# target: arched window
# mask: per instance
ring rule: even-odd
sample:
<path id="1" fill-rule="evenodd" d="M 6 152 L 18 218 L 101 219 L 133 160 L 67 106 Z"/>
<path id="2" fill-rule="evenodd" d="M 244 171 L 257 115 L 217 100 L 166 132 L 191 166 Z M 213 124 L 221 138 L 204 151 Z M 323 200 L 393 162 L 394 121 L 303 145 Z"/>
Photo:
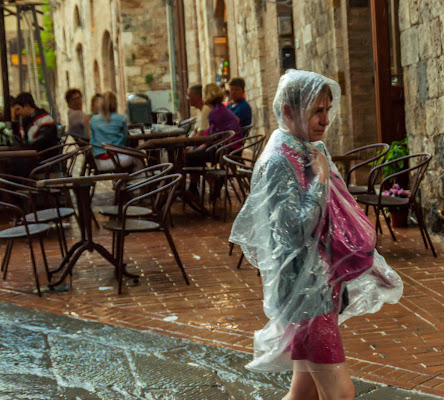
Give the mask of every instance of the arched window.
<path id="1" fill-rule="evenodd" d="M 104 90 L 111 90 L 115 92 L 117 88 L 116 83 L 115 70 L 113 45 L 109 31 L 105 31 L 102 42 L 102 66 L 103 80 Z"/>
<path id="2" fill-rule="evenodd" d="M 94 62 L 94 79 L 95 93 L 101 93 L 101 88 L 100 71 L 99 65 L 96 59 Z"/>
<path id="3" fill-rule="evenodd" d="M 76 4 L 74 11 L 74 29 L 81 28 L 82 26 L 79 10 L 78 6 Z"/>
<path id="4" fill-rule="evenodd" d="M 86 98 L 85 93 L 85 75 L 84 62 L 84 58 L 82 44 L 78 43 L 76 47 L 76 52 L 77 60 L 79 75 L 78 79 L 80 88 L 83 94 L 83 98 L 84 104 L 85 105 Z"/>
<path id="5" fill-rule="evenodd" d="M 90 16 L 91 30 L 93 33 L 95 29 L 95 25 L 94 8 L 94 0 L 90 0 Z"/>

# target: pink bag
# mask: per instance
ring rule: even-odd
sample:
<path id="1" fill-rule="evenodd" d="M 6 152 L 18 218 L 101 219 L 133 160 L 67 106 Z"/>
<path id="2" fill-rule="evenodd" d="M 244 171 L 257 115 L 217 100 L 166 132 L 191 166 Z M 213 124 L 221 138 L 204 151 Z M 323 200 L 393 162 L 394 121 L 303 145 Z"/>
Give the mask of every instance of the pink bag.
<path id="1" fill-rule="evenodd" d="M 328 207 L 326 214 L 324 228 L 320 236 L 320 242 L 319 246 L 321 255 L 327 262 L 330 267 L 330 281 L 348 281 L 355 278 L 364 272 L 373 265 L 373 257 L 376 241 L 376 232 L 368 218 L 356 202 L 347 189 L 343 180 L 337 175 L 332 172 L 330 174 L 330 181 L 331 187 L 329 192 Z"/>

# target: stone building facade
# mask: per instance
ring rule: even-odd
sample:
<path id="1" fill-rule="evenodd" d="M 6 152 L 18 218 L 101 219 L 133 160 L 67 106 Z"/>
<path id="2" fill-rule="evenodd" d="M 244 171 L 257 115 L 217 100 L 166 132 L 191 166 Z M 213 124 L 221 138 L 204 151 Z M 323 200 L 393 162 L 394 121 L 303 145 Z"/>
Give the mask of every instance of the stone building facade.
<path id="1" fill-rule="evenodd" d="M 377 71 L 375 65 L 382 47 L 375 37 L 376 16 L 369 0 L 295 0 L 291 2 L 256 0 L 174 0 L 53 0 L 59 68 L 58 76 L 59 82 L 58 105 L 64 107 L 63 92 L 69 86 L 77 86 L 84 90 L 87 99 L 95 92 L 109 88 L 117 90 L 122 108 L 127 94 L 137 92 L 170 91 L 185 68 L 189 84 L 210 82 L 236 76 L 245 78 L 247 99 L 252 106 L 255 131 L 269 135 L 277 126 L 273 113 L 272 103 L 280 75 L 289 67 L 319 72 L 339 82 L 342 90 L 341 105 L 338 115 L 325 140 L 334 153 L 341 153 L 356 147 L 390 138 L 390 130 L 398 129 L 398 136 L 408 134 L 411 152 L 429 151 L 433 158 L 423 184 L 422 199 L 434 231 L 442 231 L 444 226 L 437 212 L 444 209 L 443 160 L 444 70 L 444 4 L 438 1 L 375 0 L 378 6 L 390 7 L 390 32 L 396 31 L 398 36 L 392 36 L 388 64 Z M 390 95 L 381 90 L 378 79 L 385 74 L 389 79 L 388 91 L 396 89 L 406 102 L 393 111 L 392 127 L 382 127 L 384 108 L 381 104 Z M 184 36 L 175 35 L 176 52 L 171 55 L 171 16 L 166 5 L 172 3 L 176 9 L 178 2 L 183 2 Z M 186 65 L 174 64 L 180 46 L 186 48 Z M 221 66 L 228 64 L 229 73 L 221 76 Z M 80 61 L 83 53 L 83 74 Z M 398 60 L 395 66 L 389 63 Z"/>
<path id="2" fill-rule="evenodd" d="M 424 180 L 422 188 L 422 198 L 430 212 L 432 229 L 438 231 L 443 229 L 443 220 L 436 215 L 440 209 L 441 216 L 444 211 L 444 69 L 444 4 L 438 1 L 422 2 L 416 1 L 400 0 L 399 13 L 399 22 L 401 34 L 401 54 L 404 73 L 406 122 L 410 151 L 415 152 L 430 152 L 433 156 Z"/>
<path id="3" fill-rule="evenodd" d="M 286 43 L 295 50 L 294 67 L 321 73 L 339 82 L 342 90 L 341 105 L 338 115 L 325 140 L 329 148 L 339 153 L 381 140 L 382 111 L 375 105 L 385 97 L 390 97 L 390 93 L 380 92 L 378 101 L 375 79 L 374 61 L 381 43 L 375 44 L 374 12 L 368 0 L 293 0 L 291 6 L 286 2 L 258 0 L 246 0 L 240 5 L 236 0 L 184 0 L 187 31 L 186 45 L 188 54 L 192 59 L 189 65 L 190 82 L 200 80 L 204 84 L 217 78 L 217 58 L 213 40 L 215 36 L 225 35 L 228 47 L 230 75 L 245 77 L 247 99 L 252 106 L 255 131 L 270 134 L 277 125 L 271 107 L 279 76 L 285 71 L 283 53 Z M 396 2 L 389 0 L 376 0 L 376 7 L 388 7 L 392 18 L 386 28 L 391 35 L 389 62 L 398 59 L 397 65 L 388 65 L 378 72 L 380 76 L 390 73 L 394 92 L 403 94 L 406 102 L 398 109 L 393 106 L 393 124 L 398 136 L 408 133 L 410 152 L 427 151 L 434 155 L 422 186 L 422 200 L 432 229 L 437 232 L 444 231 L 443 220 L 438 217 L 439 211 L 444 212 L 444 183 L 443 128 L 444 103 L 442 90 L 444 79 L 444 4 L 438 1 L 425 2 L 402 0 Z M 286 37 L 285 23 L 289 22 L 289 14 L 292 28 L 291 38 Z M 385 127 L 387 133 L 389 138 L 391 127 Z M 396 27 L 398 39 L 392 35 Z M 223 15 L 222 26 L 219 15 Z"/>
<path id="4" fill-rule="evenodd" d="M 63 121 L 66 121 L 67 106 L 63 95 L 69 87 L 78 87 L 84 93 L 84 109 L 89 111 L 89 100 L 94 93 L 111 90 L 117 93 L 120 112 L 124 112 L 128 93 L 161 93 L 165 98 L 171 88 L 171 78 L 169 58 L 167 7 L 165 0 L 51 0 L 57 47 L 58 78 L 57 104 Z"/>

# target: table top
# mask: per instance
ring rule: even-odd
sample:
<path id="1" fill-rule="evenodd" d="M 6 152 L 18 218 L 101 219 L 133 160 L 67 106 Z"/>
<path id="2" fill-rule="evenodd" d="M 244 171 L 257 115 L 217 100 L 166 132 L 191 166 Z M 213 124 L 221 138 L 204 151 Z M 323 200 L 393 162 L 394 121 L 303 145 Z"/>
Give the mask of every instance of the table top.
<path id="1" fill-rule="evenodd" d="M 110 180 L 128 179 L 129 175 L 128 173 L 108 173 L 106 174 L 93 175 L 87 176 L 71 177 L 57 178 L 40 180 L 36 182 L 36 187 L 44 187 L 61 185 L 70 184 L 87 184 L 99 181 Z"/>
<path id="2" fill-rule="evenodd" d="M 169 137 L 161 139 L 152 139 L 148 140 L 137 148 L 139 149 L 143 149 L 166 148 L 172 148 L 192 146 L 198 145 L 209 142 L 213 141 L 215 139 L 211 136 L 184 137 L 180 136 L 181 137 Z"/>
<path id="3" fill-rule="evenodd" d="M 150 128 L 144 129 L 144 133 L 142 133 L 142 130 L 138 128 L 128 130 L 128 135 L 130 139 L 143 139 L 160 138 L 173 136 L 177 136 L 186 134 L 186 131 L 182 128 L 175 125 L 169 125 L 153 124 Z"/>

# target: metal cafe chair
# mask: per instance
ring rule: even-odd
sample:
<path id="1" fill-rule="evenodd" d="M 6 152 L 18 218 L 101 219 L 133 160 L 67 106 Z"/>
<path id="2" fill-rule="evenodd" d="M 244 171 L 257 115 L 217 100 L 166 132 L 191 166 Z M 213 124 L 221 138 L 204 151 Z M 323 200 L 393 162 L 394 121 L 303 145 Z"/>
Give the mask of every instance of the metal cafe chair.
<path id="1" fill-rule="evenodd" d="M 193 117 L 186 119 L 179 122 L 178 127 L 179 127 L 185 130 L 187 136 L 193 132 L 194 126 L 195 125 L 197 121 L 197 117 Z"/>
<path id="2" fill-rule="evenodd" d="M 221 189 L 225 189 L 224 204 L 224 223 L 226 220 L 227 201 L 231 204 L 228 189 L 228 184 L 233 182 L 233 175 L 237 172 L 232 168 L 233 164 L 225 164 L 224 154 L 225 155 L 229 153 L 235 156 L 238 162 L 242 162 L 245 168 L 253 167 L 262 149 L 265 138 L 265 135 L 256 135 L 252 136 L 247 136 L 233 142 L 228 143 L 221 147 L 216 152 L 216 162 L 214 167 L 206 173 L 206 179 L 210 184 L 211 199 L 213 203 L 213 216 L 215 212 L 216 201 Z M 233 146 L 241 146 L 237 149 L 233 150 Z"/>
<path id="3" fill-rule="evenodd" d="M 182 169 L 186 177 L 186 174 L 198 176 L 201 181 L 201 203 L 204 204 L 206 185 L 206 174 L 208 170 L 214 169 L 217 162 L 217 158 L 216 153 L 218 149 L 228 142 L 230 142 L 236 134 L 233 130 L 227 130 L 216 133 L 211 136 L 214 139 L 206 149 L 205 151 L 210 154 L 210 161 L 203 166 L 186 166 Z"/>
<path id="4" fill-rule="evenodd" d="M 175 196 L 175 192 L 182 177 L 182 174 L 170 174 L 172 175 L 161 176 L 154 179 L 149 178 L 128 190 L 128 192 L 133 192 L 137 190 L 144 189 L 149 190 L 148 192 L 135 197 L 128 201 L 122 201 L 119 205 L 119 214 L 117 218 L 107 222 L 102 226 L 106 229 L 116 233 L 116 247 L 115 252 L 118 263 L 118 293 L 121 294 L 122 290 L 122 280 L 125 264 L 123 263 L 124 255 L 124 243 L 126 235 L 138 232 L 153 232 L 160 231 L 164 233 L 166 237 L 177 264 L 181 271 L 186 284 L 189 285 L 189 281 L 171 235 L 168 228 L 168 218 L 170 207 Z M 128 211 L 131 207 L 148 199 L 153 199 L 153 212 L 151 220 L 135 219 L 129 218 Z"/>
<path id="5" fill-rule="evenodd" d="M 233 155 L 234 151 L 233 153 L 223 156 L 225 163 L 227 171 L 231 171 L 226 173 L 232 177 L 226 179 L 230 181 L 236 195 L 241 205 L 243 205 L 247 198 L 249 194 L 250 190 L 250 184 L 253 171 L 254 165 L 246 165 L 244 160 L 242 160 L 242 157 L 238 155 Z M 240 269 L 240 267 L 244 258 L 243 252 L 238 260 L 237 269 Z M 230 243 L 229 255 L 231 255 L 235 244 Z M 259 276 L 259 270 L 258 273 Z"/>
<path id="6" fill-rule="evenodd" d="M 368 193 L 359 195 L 356 198 L 359 203 L 373 207 L 376 215 L 376 232 L 381 229 L 379 217 L 380 213 L 382 213 L 392 237 L 394 241 L 397 241 L 384 209 L 401 209 L 412 210 L 416 216 L 423 241 L 426 249 L 430 246 L 433 256 L 438 257 L 424 222 L 422 206 L 417 192 L 424 175 L 432 156 L 428 153 L 416 153 L 396 159 L 374 167 L 370 172 L 368 180 L 369 184 L 368 189 Z M 406 176 L 409 183 L 410 196 L 405 198 L 399 197 L 383 196 L 384 189 L 392 182 Z M 374 175 L 381 176 L 381 172 L 383 168 L 391 164 L 403 162 L 409 165 L 406 169 L 383 178 L 380 184 L 380 189 L 377 194 L 375 188 L 376 182 Z"/>
<path id="7" fill-rule="evenodd" d="M 350 150 L 341 156 L 350 157 L 350 161 L 359 161 L 348 170 L 345 181 L 349 192 L 353 195 L 363 194 L 367 193 L 368 187 L 351 183 L 353 176 L 357 182 L 356 176 L 364 170 L 373 167 L 376 162 L 383 163 L 390 146 L 385 143 L 375 143 Z M 375 174 L 375 180 L 377 177 Z"/>
<path id="8" fill-rule="evenodd" d="M 49 271 L 43 243 L 43 235 L 47 233 L 52 227 L 46 223 L 29 223 L 25 217 L 26 213 L 25 209 L 9 202 L 0 200 L 0 207 L 6 209 L 14 216 L 15 226 L 10 228 L 4 229 L 0 231 L 0 240 L 7 240 L 6 250 L 3 256 L 2 267 L 4 280 L 7 278 L 8 266 L 13 246 L 14 240 L 19 239 L 26 239 L 28 244 L 37 293 L 41 296 L 40 286 L 37 269 L 36 258 L 34 253 L 32 240 L 36 238 L 39 242 L 44 265 L 48 279 L 49 279 Z M 14 197 L 28 205 L 31 200 L 29 196 L 23 193 L 6 189 L 0 186 L 0 194 L 6 195 L 10 199 Z"/>
<path id="9" fill-rule="evenodd" d="M 133 194 L 137 193 L 137 187 L 141 184 L 146 183 L 149 179 L 153 180 L 165 175 L 174 168 L 173 163 L 164 163 L 146 168 L 129 175 L 129 179 L 124 181 L 118 181 L 115 186 L 115 193 L 113 205 L 108 206 L 104 206 L 98 211 L 103 215 L 112 219 L 118 218 L 121 212 L 121 206 L 124 201 L 128 201 Z M 153 209 L 142 205 L 133 205 L 128 208 L 126 214 L 127 218 L 145 218 L 151 216 L 153 213 Z M 112 241 L 113 256 L 115 256 L 116 232 L 113 232 L 113 243 Z M 130 181 L 138 176 L 143 176 L 142 180 L 131 184 Z"/>

